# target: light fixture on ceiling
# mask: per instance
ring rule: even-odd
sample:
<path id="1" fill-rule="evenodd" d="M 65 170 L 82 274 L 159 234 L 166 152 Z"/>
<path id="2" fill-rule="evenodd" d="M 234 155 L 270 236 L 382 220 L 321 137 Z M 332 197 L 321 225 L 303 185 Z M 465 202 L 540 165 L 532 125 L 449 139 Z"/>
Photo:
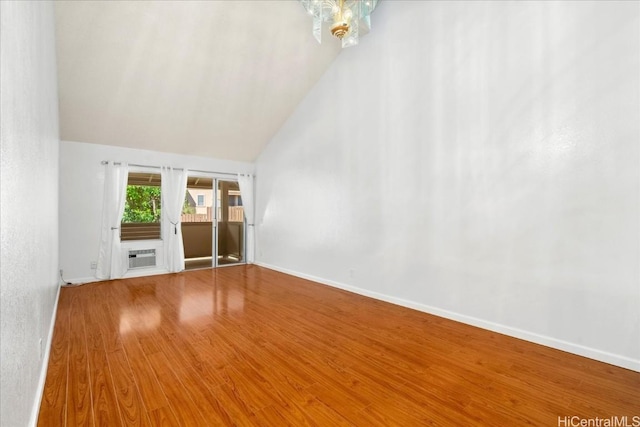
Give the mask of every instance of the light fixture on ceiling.
<path id="1" fill-rule="evenodd" d="M 358 44 L 360 35 L 366 34 L 370 29 L 370 15 L 377 5 L 378 0 L 300 0 L 307 11 L 313 18 L 313 34 L 320 44 L 321 41 L 323 21 L 331 24 L 331 34 L 342 40 L 342 47 L 350 47 Z"/>

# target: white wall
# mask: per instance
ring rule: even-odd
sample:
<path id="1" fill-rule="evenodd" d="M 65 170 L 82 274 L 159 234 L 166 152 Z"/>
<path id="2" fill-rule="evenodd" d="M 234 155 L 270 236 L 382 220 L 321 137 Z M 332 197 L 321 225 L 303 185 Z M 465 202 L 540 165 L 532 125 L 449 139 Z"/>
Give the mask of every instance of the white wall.
<path id="1" fill-rule="evenodd" d="M 51 2 L 1 1 L 0 6 L 0 123 L 1 132 L 0 159 L 0 234 L 1 238 L 0 271 L 0 357 L 1 361 L 0 414 L 0 426 L 26 426 L 34 423 L 38 408 L 46 370 L 46 349 L 50 338 L 58 289 L 58 117 L 53 6 Z"/>
<path id="2" fill-rule="evenodd" d="M 100 238 L 105 166 L 100 163 L 104 160 L 123 161 L 130 163 L 154 166 L 169 166 L 186 169 L 230 173 L 253 173 L 254 167 L 252 163 L 238 162 L 208 158 L 85 143 L 62 141 L 60 145 L 60 265 L 64 272 L 64 279 L 75 283 L 95 280 L 95 270 L 91 270 L 91 262 L 97 261 Z M 165 272 L 162 265 L 156 272 Z M 158 252 L 158 261 L 164 259 Z M 147 269 L 141 274 L 150 274 Z"/>
<path id="3" fill-rule="evenodd" d="M 372 15 L 372 32 L 356 47 L 345 50 L 256 161 L 259 263 L 537 342 L 640 370 L 639 166 L 639 2 L 448 2 L 386 1 Z"/>

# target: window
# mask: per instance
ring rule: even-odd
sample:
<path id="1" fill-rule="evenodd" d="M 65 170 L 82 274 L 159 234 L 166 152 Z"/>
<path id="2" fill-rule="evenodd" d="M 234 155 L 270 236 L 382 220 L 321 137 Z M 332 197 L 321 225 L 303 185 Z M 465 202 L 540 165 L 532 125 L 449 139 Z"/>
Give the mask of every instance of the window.
<path id="1" fill-rule="evenodd" d="M 198 194 L 197 197 L 197 206 L 201 207 L 205 205 L 205 196 L 201 194 Z"/>
<path id="2" fill-rule="evenodd" d="M 132 173 L 128 176 L 127 194 L 124 213 L 121 226 L 121 240 L 125 241 L 138 240 L 153 240 L 161 238 L 161 178 L 160 174 L 144 173 Z"/>

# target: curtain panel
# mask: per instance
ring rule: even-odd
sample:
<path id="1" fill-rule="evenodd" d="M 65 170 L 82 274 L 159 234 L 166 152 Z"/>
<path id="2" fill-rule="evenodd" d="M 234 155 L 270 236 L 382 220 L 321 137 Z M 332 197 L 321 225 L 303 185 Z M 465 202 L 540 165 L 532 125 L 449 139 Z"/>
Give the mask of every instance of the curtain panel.
<path id="1" fill-rule="evenodd" d="M 171 272 L 179 272 L 185 269 L 184 247 L 182 235 L 181 222 L 181 218 L 185 197 L 188 173 L 187 169 L 181 170 L 174 169 L 170 167 L 161 167 L 162 224 L 163 222 L 162 231 L 164 246 L 164 260 L 166 268 Z"/>
<path id="2" fill-rule="evenodd" d="M 103 201 L 101 236 L 96 272 L 96 278 L 103 280 L 121 278 L 125 273 L 128 267 L 124 264 L 121 249 L 120 233 L 121 223 L 124 212 L 126 200 L 126 192 L 128 180 L 128 164 L 123 162 L 119 164 L 108 162 L 105 166 L 105 175 Z"/>
<path id="3" fill-rule="evenodd" d="M 254 263 L 255 259 L 255 237 L 254 214 L 254 179 L 253 175 L 238 174 L 238 179 L 245 216 L 247 223 L 246 255 L 248 265 Z"/>

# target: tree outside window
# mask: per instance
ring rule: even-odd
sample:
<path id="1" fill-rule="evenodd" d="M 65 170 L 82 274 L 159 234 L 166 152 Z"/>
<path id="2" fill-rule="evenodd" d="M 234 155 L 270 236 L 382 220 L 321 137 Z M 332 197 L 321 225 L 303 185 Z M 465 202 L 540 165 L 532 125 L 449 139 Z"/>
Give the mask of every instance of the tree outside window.
<path id="1" fill-rule="evenodd" d="M 127 198 L 122 223 L 156 223 L 160 222 L 161 214 L 161 188 L 157 186 L 127 185 Z"/>

